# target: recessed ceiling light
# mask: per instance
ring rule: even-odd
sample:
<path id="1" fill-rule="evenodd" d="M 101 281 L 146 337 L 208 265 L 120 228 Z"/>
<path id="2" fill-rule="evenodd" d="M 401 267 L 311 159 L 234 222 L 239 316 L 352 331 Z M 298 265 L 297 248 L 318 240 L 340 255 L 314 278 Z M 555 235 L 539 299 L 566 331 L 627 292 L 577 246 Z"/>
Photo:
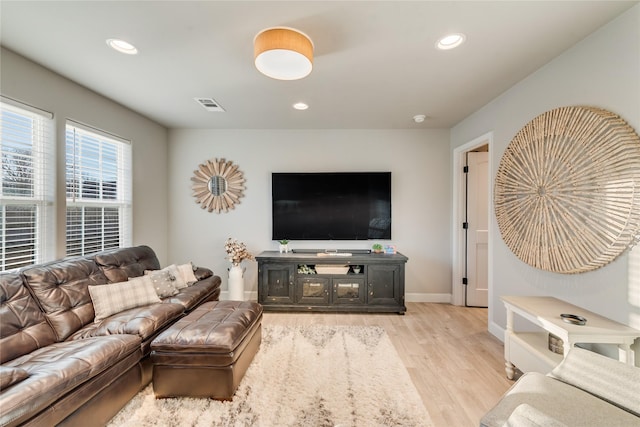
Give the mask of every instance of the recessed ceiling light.
<path id="1" fill-rule="evenodd" d="M 307 104 L 303 102 L 298 102 L 294 104 L 293 103 L 293 108 L 297 110 L 305 110 L 309 108 L 308 104 Z"/>
<path id="2" fill-rule="evenodd" d="M 421 123 L 425 121 L 426 117 L 427 116 L 423 114 L 419 114 L 414 116 L 413 117 L 413 121 L 416 123 Z"/>
<path id="3" fill-rule="evenodd" d="M 452 49 L 459 46 L 464 42 L 466 38 L 464 34 L 460 33 L 453 34 L 449 34 L 442 37 L 437 41 L 436 45 L 437 49 L 446 50 Z"/>
<path id="4" fill-rule="evenodd" d="M 131 44 L 123 40 L 119 39 L 112 39 L 114 38 L 106 40 L 107 45 L 117 51 L 125 54 L 134 55 L 138 53 L 137 48 Z"/>

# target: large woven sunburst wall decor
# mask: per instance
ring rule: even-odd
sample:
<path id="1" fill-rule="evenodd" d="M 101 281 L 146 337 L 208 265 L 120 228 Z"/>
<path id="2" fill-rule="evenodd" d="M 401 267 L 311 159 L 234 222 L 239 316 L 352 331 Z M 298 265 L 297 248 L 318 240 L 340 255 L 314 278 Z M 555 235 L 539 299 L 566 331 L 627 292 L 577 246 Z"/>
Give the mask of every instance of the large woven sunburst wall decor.
<path id="1" fill-rule="evenodd" d="M 206 209 L 210 212 L 214 211 L 219 214 L 223 209 L 225 213 L 230 209 L 235 208 L 235 204 L 240 203 L 239 199 L 243 196 L 244 184 L 245 180 L 243 174 L 233 162 L 223 159 L 212 159 L 200 164 L 191 179 L 192 183 L 193 195 L 196 199 L 196 203 L 200 204 L 202 209 Z"/>
<path id="2" fill-rule="evenodd" d="M 571 106 L 551 110 L 533 119 L 516 134 L 503 155 L 496 176 L 494 192 L 495 213 L 502 238 L 511 251 L 522 261 L 539 269 L 560 273 L 579 273 L 597 269 L 611 262 L 635 241 L 640 225 L 640 137 L 624 120 L 614 113 L 599 108 Z"/>

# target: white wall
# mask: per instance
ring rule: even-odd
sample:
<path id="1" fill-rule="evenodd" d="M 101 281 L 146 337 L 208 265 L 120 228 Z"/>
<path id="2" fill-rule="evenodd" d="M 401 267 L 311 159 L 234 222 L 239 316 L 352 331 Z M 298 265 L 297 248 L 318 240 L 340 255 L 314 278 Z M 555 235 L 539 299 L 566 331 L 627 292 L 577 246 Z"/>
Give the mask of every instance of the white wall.
<path id="1" fill-rule="evenodd" d="M 361 130 L 313 130 L 307 131 L 279 130 L 171 130 L 168 139 L 166 128 L 9 50 L 1 48 L 1 94 L 55 113 L 58 167 L 62 171 L 64 167 L 64 127 L 67 117 L 133 140 L 133 245 L 146 244 L 155 249 L 162 264 L 192 260 L 198 264 L 212 268 L 222 277 L 225 290 L 228 264 L 222 245 L 228 236 L 245 241 L 254 253 L 278 248 L 271 239 L 270 172 L 275 171 L 392 171 L 393 241 L 400 251 L 409 257 L 406 272 L 407 300 L 449 301 L 451 292 L 450 227 L 451 210 L 449 140 L 449 130 L 408 131 L 396 130 L 375 131 Z M 239 164 L 247 179 L 245 196 L 235 210 L 221 214 L 210 213 L 200 208 L 191 195 L 191 177 L 198 164 L 215 157 L 224 157 Z M 57 256 L 64 257 L 64 174 L 57 174 L 58 197 L 57 226 L 59 233 Z M 341 242 L 292 242 L 292 247 L 323 248 L 369 248 L 371 242 Z M 257 287 L 256 262 L 246 263 L 248 290 L 255 292 Z"/>
<path id="2" fill-rule="evenodd" d="M 162 263 L 166 263 L 167 255 L 167 169 L 167 130 L 156 123 L 7 49 L 2 48 L 0 66 L 0 91 L 3 95 L 54 113 L 57 147 L 57 206 L 56 219 L 57 227 L 56 254 L 58 258 L 64 257 L 65 204 L 64 166 L 65 146 L 65 119 L 72 119 L 112 133 L 132 141 L 133 171 L 133 245 L 146 244 L 154 249 Z"/>
<path id="3" fill-rule="evenodd" d="M 536 116 L 556 107 L 572 105 L 588 105 L 607 109 L 621 116 L 638 132 L 640 128 L 640 6 L 636 6 L 591 35 L 454 127 L 451 132 L 451 150 L 489 131 L 494 131 L 494 145 L 491 152 L 493 167 L 491 172 L 493 179 L 501 157 L 510 141 L 521 128 Z M 494 242 L 491 258 L 494 274 L 489 312 L 490 328 L 498 337 L 506 326 L 505 310 L 499 299 L 500 295 L 551 295 L 640 329 L 640 249 L 624 254 L 612 263 L 596 271 L 575 275 L 562 275 L 534 269 L 517 259 L 502 241 L 492 208 L 493 232 L 491 236 Z"/>
<path id="4" fill-rule="evenodd" d="M 409 258 L 406 270 L 406 300 L 450 301 L 451 268 L 449 231 L 451 214 L 449 130 L 402 131 L 398 130 L 174 130 L 169 131 L 169 171 L 170 175 L 169 228 L 170 259 L 179 262 L 190 260 L 197 264 L 210 267 L 223 278 L 223 290 L 227 289 L 227 269 L 230 263 L 225 260 L 224 242 L 229 236 L 244 242 L 255 255 L 265 250 L 277 250 L 277 243 L 271 240 L 271 172 L 314 171 L 392 171 L 392 243 Z M 200 207 L 192 196 L 190 179 L 200 163 L 212 158 L 223 158 L 238 164 L 246 179 L 246 190 L 240 204 L 228 213 L 210 213 Z M 362 241 L 334 241 L 310 242 L 294 241 L 289 244 L 294 248 L 369 248 L 372 242 Z M 257 263 L 244 261 L 246 291 L 257 292 Z"/>

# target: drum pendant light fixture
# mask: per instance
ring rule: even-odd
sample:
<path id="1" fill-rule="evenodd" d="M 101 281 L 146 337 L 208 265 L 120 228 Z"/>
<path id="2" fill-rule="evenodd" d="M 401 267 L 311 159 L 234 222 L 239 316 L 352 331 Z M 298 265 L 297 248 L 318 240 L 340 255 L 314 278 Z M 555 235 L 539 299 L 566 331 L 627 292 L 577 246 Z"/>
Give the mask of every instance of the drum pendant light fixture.
<path id="1" fill-rule="evenodd" d="M 307 35 L 295 29 L 282 27 L 264 29 L 254 37 L 254 56 L 256 68 L 262 73 L 269 77 L 280 80 L 296 80 L 306 77 L 311 72 L 313 64 L 313 43 Z"/>

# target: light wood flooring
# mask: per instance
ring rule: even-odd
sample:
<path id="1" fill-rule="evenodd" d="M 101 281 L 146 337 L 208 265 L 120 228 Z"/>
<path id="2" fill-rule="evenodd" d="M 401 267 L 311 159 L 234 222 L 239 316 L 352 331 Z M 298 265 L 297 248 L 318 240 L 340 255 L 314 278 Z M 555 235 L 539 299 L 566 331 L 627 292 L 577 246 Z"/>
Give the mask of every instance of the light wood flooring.
<path id="1" fill-rule="evenodd" d="M 384 327 L 405 365 L 431 417 L 435 427 L 457 427 L 478 426 L 480 418 L 495 404 L 512 383 L 505 375 L 502 342 L 487 331 L 487 309 L 459 307 L 447 304 L 425 303 L 407 303 L 406 315 L 390 314 L 289 313 L 265 312 L 263 325 L 323 324 L 332 325 L 367 325 Z"/>

